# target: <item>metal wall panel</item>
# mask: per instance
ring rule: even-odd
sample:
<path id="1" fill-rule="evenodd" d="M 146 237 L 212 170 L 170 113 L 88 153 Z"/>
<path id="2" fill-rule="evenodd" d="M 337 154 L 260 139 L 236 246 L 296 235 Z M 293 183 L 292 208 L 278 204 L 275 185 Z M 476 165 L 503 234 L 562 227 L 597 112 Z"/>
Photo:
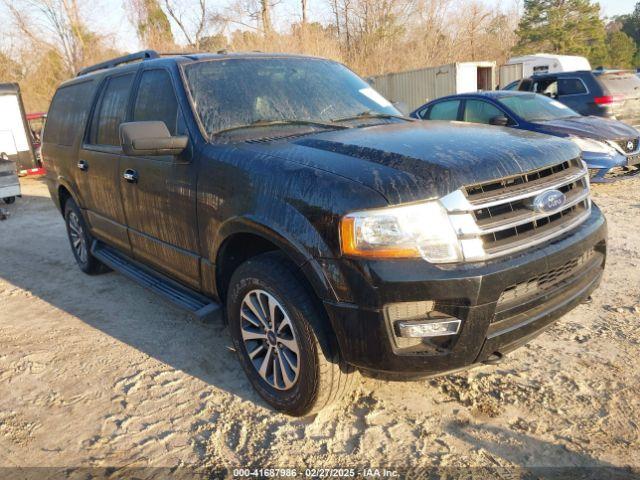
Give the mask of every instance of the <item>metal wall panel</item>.
<path id="1" fill-rule="evenodd" d="M 476 68 L 468 67 L 489 67 L 493 69 L 491 76 L 495 77 L 495 62 L 466 62 L 462 64 L 456 63 L 403 72 L 393 73 L 372 77 L 368 79 L 374 89 L 392 102 L 402 104 L 406 107 L 407 113 L 415 109 L 428 101 L 444 96 L 459 93 L 458 85 L 462 83 L 457 76 L 460 69 L 460 75 L 470 75 L 464 72 L 474 72 L 473 79 L 465 82 L 465 91 L 469 91 L 469 81 L 477 85 L 477 80 L 475 76 Z M 478 89 L 473 87 L 473 91 Z"/>
<path id="2" fill-rule="evenodd" d="M 514 81 L 519 80 L 523 78 L 523 63 L 517 63 L 519 64 L 504 65 L 500 67 L 499 72 L 499 82 L 500 88 L 503 88 L 510 83 Z"/>

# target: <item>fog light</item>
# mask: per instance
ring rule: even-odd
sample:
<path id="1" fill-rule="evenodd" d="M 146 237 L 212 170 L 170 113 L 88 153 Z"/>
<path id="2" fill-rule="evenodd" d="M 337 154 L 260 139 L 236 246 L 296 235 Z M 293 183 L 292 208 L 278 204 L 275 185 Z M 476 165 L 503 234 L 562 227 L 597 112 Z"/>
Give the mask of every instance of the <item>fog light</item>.
<path id="1" fill-rule="evenodd" d="M 458 333 L 461 321 L 457 319 L 446 319 L 448 320 L 434 321 L 402 321 L 396 322 L 397 329 L 401 337 L 419 338 L 428 337 L 437 337 L 450 335 L 454 335 Z"/>

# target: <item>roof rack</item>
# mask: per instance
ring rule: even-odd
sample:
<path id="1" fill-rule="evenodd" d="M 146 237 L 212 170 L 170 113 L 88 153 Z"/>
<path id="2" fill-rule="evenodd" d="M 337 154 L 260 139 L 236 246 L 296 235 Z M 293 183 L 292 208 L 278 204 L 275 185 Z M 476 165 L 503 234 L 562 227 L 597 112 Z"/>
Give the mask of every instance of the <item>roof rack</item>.
<path id="1" fill-rule="evenodd" d="M 77 75 L 79 77 L 94 72 L 115 67 L 120 65 L 137 61 L 143 61 L 158 58 L 161 56 L 154 50 L 145 50 L 142 51 L 119 57 L 103 62 L 87 67 L 79 71 Z"/>

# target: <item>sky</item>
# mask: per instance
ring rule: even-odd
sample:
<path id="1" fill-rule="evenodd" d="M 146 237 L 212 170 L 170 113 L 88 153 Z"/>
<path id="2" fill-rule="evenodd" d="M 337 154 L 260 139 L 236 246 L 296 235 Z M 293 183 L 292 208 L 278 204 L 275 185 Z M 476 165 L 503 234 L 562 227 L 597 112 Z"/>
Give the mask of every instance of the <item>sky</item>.
<path id="1" fill-rule="evenodd" d="M 102 7 L 107 14 L 99 17 L 98 22 L 101 23 L 111 31 L 117 32 L 118 37 L 116 41 L 117 46 L 123 50 L 132 51 L 139 48 L 138 42 L 133 28 L 130 23 L 126 20 L 126 14 L 124 3 L 128 0 L 102 0 Z M 603 14 L 608 17 L 629 13 L 633 10 L 635 4 L 635 0 L 599 0 Z M 277 5 L 276 9 L 287 16 L 289 19 L 296 12 L 299 4 L 298 0 L 284 0 Z M 491 5 L 506 4 L 509 0 L 482 0 Z M 310 0 L 309 3 L 312 17 L 314 0 Z M 221 3 L 220 0 L 213 0 L 212 5 Z M 179 34 L 175 38 L 180 39 Z"/>
<path id="2" fill-rule="evenodd" d="M 124 5 L 127 0 L 92 0 L 92 9 L 89 13 L 90 21 L 97 31 L 106 31 L 113 32 L 115 45 L 119 49 L 125 51 L 135 51 L 141 49 L 133 27 L 127 19 L 129 16 Z M 609 17 L 622 14 L 629 13 L 633 10 L 636 0 L 599 0 L 604 15 Z M 276 14 L 280 13 L 282 17 L 290 18 L 298 13 L 299 0 L 283 0 L 276 6 Z M 309 0 L 311 18 L 318 21 L 323 18 L 313 18 L 323 14 L 314 9 L 314 3 L 319 0 Z M 491 5 L 506 4 L 511 0 L 481 0 Z M 226 0 L 210 0 L 211 5 L 220 5 L 226 3 Z M 0 2 L 0 18 L 4 17 L 6 13 L 4 5 Z M 173 30 L 179 42 L 183 40 L 178 32 Z"/>
<path id="3" fill-rule="evenodd" d="M 605 15 L 612 16 L 624 14 L 633 12 L 634 4 L 631 0 L 601 0 L 600 3 Z"/>

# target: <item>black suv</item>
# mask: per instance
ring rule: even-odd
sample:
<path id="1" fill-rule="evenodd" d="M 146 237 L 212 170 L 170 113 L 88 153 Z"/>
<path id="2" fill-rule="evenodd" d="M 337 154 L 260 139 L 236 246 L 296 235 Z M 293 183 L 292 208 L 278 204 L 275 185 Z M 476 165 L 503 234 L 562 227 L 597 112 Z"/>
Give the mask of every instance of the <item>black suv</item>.
<path id="1" fill-rule="evenodd" d="M 402 116 L 393 106 L 343 65 L 325 59 L 269 54 L 205 54 L 162 57 L 149 50 L 89 68 L 58 88 L 49 111 L 43 150 L 51 196 L 64 215 L 73 252 L 82 271 L 93 274 L 112 267 L 202 318 L 225 317 L 239 359 L 254 388 L 274 407 L 297 416 L 316 411 L 344 393 L 354 370 L 387 378 L 419 378 L 498 360 L 507 352 L 528 341 L 589 296 L 599 283 L 605 263 L 606 220 L 589 198 L 588 172 L 574 143 L 530 132 L 487 126 L 416 121 Z"/>
<path id="2" fill-rule="evenodd" d="M 630 71 L 597 71 L 582 71 L 553 73 L 538 75 L 522 80 L 518 86 L 518 90 L 540 93 L 555 99 L 581 114 L 605 117 L 612 117 L 640 129 L 640 78 Z"/>

